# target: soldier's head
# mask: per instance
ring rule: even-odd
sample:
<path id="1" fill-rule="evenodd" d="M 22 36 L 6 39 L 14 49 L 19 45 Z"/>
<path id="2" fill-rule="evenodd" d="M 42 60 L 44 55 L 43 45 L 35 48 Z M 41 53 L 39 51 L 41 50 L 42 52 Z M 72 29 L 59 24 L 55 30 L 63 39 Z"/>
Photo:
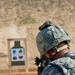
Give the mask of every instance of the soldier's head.
<path id="1" fill-rule="evenodd" d="M 70 42 L 70 39 L 68 35 L 61 27 L 54 25 L 49 21 L 45 22 L 42 26 L 39 27 L 40 32 L 38 34 L 36 38 L 37 47 L 39 52 L 40 52 L 40 56 L 43 57 L 41 56 L 46 56 L 46 57 L 51 59 L 52 58 L 61 51 L 65 49 L 65 48 L 69 48 L 68 45 L 69 47 L 68 43 Z M 49 55 L 48 56 L 48 54 L 49 54 Z"/>

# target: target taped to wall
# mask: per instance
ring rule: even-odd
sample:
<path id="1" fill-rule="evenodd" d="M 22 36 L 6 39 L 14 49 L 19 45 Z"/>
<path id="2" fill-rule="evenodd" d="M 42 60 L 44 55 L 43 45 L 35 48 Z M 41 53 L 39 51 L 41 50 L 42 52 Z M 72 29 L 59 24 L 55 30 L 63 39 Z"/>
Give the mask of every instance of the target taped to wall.
<path id="1" fill-rule="evenodd" d="M 11 65 L 13 66 L 17 65 L 15 66 L 25 65 L 25 57 L 24 48 L 12 48 L 11 51 Z"/>

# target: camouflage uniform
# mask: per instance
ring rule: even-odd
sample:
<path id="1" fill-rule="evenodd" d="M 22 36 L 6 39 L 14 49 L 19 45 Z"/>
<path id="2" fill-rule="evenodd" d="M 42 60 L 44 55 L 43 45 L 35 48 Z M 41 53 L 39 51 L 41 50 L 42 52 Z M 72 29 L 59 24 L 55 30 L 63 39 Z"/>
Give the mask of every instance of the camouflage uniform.
<path id="1" fill-rule="evenodd" d="M 68 42 L 67 43 L 67 46 L 70 41 L 70 39 L 68 35 L 61 27 L 53 25 L 51 25 L 49 26 L 47 27 L 46 25 L 46 29 L 44 26 L 43 28 L 38 34 L 36 38 L 37 46 L 39 53 L 40 51 L 40 56 L 42 56 L 48 51 L 55 47 L 57 51 L 58 52 L 64 49 L 58 49 L 56 48 L 58 44 L 64 41 Z M 47 65 L 39 75 L 75 75 L 75 52 L 74 54 L 69 52 L 70 53 L 65 54 L 63 57 L 53 61 L 48 64 L 50 65 Z"/>
<path id="2" fill-rule="evenodd" d="M 75 53 L 70 52 L 66 54 L 61 58 L 56 60 L 55 60 L 45 67 L 43 71 L 42 71 L 40 75 L 75 75 Z"/>

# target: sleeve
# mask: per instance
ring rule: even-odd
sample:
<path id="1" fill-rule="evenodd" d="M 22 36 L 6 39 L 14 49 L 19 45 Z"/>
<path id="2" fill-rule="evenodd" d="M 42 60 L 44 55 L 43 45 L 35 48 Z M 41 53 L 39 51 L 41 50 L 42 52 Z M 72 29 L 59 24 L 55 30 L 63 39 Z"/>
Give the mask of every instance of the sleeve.
<path id="1" fill-rule="evenodd" d="M 54 66 L 49 66 L 45 67 L 45 68 L 40 75 L 64 75 L 62 69 L 58 68 L 60 67 Z"/>

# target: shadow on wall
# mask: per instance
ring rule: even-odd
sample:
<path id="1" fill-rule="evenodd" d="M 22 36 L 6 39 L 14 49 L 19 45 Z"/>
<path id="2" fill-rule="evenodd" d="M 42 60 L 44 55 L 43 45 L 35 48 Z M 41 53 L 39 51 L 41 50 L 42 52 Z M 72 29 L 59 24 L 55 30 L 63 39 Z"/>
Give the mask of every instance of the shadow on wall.
<path id="1" fill-rule="evenodd" d="M 4 53 L 0 53 L 0 57 L 7 57 L 9 56 Z"/>

